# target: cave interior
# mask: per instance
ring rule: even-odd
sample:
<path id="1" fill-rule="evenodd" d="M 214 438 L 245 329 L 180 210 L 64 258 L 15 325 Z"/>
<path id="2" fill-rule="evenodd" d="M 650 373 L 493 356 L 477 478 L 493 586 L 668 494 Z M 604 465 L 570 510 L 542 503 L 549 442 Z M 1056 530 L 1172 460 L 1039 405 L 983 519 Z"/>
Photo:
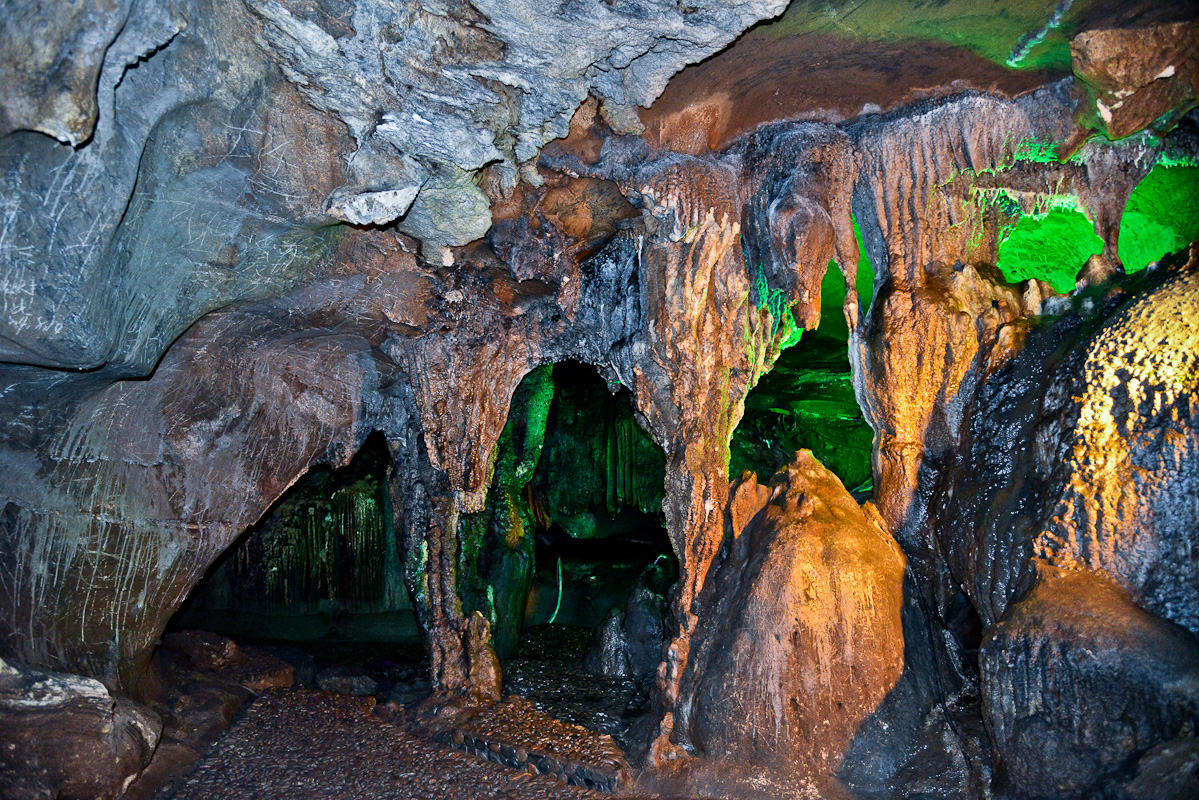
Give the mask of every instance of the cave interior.
<path id="1" fill-rule="evenodd" d="M 3 800 L 223 800 L 227 798 L 628 798 L 632 800 L 1188 800 L 1199 797 L 1199 13 L 1195 0 L 571 0 L 11 0 L 0 19 L 0 795 Z"/>

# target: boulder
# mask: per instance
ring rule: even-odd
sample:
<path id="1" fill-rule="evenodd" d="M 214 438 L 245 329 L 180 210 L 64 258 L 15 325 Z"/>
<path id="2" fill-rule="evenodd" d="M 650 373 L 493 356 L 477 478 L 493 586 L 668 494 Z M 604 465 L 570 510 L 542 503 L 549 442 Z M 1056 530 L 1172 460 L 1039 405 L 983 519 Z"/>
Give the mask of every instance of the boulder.
<path id="1" fill-rule="evenodd" d="M 192 670 L 226 683 L 242 687 L 256 694 L 275 688 L 286 688 L 295 684 L 295 667 L 278 656 L 259 648 L 239 646 L 234 640 L 208 631 L 187 630 L 169 634 L 163 638 L 162 657 L 177 669 Z"/>
<path id="2" fill-rule="evenodd" d="M 1196 88 L 1199 83 L 1199 27 L 1191 21 L 1141 27 L 1088 30 L 1071 39 L 1072 69 L 1085 97 L 1075 114 L 1080 125 L 1102 133 L 1110 139 L 1123 138 L 1151 126 L 1165 131 L 1196 105 Z"/>
<path id="3" fill-rule="evenodd" d="M 730 783 L 761 788 L 764 781 L 784 784 L 803 775 L 825 775 L 835 770 L 862 720 L 878 706 L 902 672 L 904 640 L 900 617 L 905 558 L 871 506 L 860 508 L 836 477 L 804 450 L 773 478 L 767 503 L 753 516 L 738 508 L 738 518 L 748 520 L 698 599 L 699 616 L 691 657 L 682 683 L 676 732 L 682 731 L 703 763 L 692 770 L 694 788 L 709 789 Z M 732 497 L 762 496 L 734 485 Z M 738 483 L 757 482 L 748 472 Z"/>
<path id="4" fill-rule="evenodd" d="M 629 644 L 625 634 L 624 615 L 619 609 L 611 609 L 596 633 L 586 656 L 584 668 L 587 673 L 605 678 L 628 678 L 631 672 L 629 662 Z"/>
<path id="5" fill-rule="evenodd" d="M 0 660 L 0 795 L 7 800 L 106 800 L 120 796 L 147 765 L 159 741 L 162 724 L 156 715 L 135 703 L 113 697 L 99 681 L 79 676 L 35 670 Z"/>
<path id="6" fill-rule="evenodd" d="M 317 673 L 315 680 L 317 687 L 323 691 L 352 695 L 371 695 L 376 691 L 378 684 L 360 668 L 350 667 L 329 667 Z"/>
<path id="7" fill-rule="evenodd" d="M 623 625 L 625 639 L 627 643 L 630 675 L 638 679 L 645 679 L 654 675 L 662 658 L 662 650 L 666 632 L 665 616 L 666 612 L 666 599 L 645 586 L 638 586 L 631 595 L 626 608 Z"/>
<path id="8" fill-rule="evenodd" d="M 1045 575 L 1026 598 L 1013 605 L 1005 619 L 988 633 L 980 653 L 984 714 L 995 747 L 1002 757 L 1001 777 L 1020 797 L 1060 799 L 1093 797 L 1120 779 L 1129 779 L 1126 793 L 1115 796 L 1169 797 L 1169 792 L 1145 794 L 1150 777 L 1175 770 L 1195 772 L 1195 725 L 1199 717 L 1199 638 L 1184 628 L 1135 606 L 1126 590 L 1103 573 L 1065 572 Z"/>

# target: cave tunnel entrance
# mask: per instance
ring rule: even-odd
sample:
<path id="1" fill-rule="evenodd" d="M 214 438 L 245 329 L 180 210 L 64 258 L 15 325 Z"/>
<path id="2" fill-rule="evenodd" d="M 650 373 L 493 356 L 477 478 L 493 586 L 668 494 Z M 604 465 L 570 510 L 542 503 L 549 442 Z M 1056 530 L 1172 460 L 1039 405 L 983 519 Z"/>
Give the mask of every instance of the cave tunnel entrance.
<path id="1" fill-rule="evenodd" d="M 459 591 L 465 614 L 479 612 L 491 620 L 494 646 L 503 664 L 505 690 L 544 704 L 563 718 L 620 737 L 626 708 L 642 703 L 661 655 L 668 593 L 677 576 L 677 565 L 666 531 L 662 508 L 665 478 L 665 454 L 636 422 L 630 392 L 608 383 L 589 365 L 567 361 L 535 369 L 517 388 L 497 450 L 487 510 L 460 523 Z M 607 661 L 596 655 L 606 647 L 611 654 Z"/>
<path id="2" fill-rule="evenodd" d="M 634 416 L 630 392 L 622 388 L 613 393 L 593 368 L 572 361 L 554 365 L 555 396 L 549 411 L 542 454 L 527 494 L 537 523 L 536 572 L 526 611 L 526 624 L 562 624 L 598 628 L 611 608 L 623 607 L 642 570 L 662 557 L 674 561 L 662 511 L 666 459 L 660 447 L 640 428 Z"/>
<path id="3" fill-rule="evenodd" d="M 754 472 L 764 484 L 801 449 L 810 449 L 816 458 L 838 476 L 859 501 L 868 498 L 872 490 L 871 454 L 874 434 L 859 408 L 852 382 L 848 348 L 849 333 L 843 310 L 847 286 L 835 261 L 830 261 L 821 285 L 821 314 L 819 327 L 791 338 L 770 370 L 747 395 L 744 414 L 731 439 L 730 480 L 747 470 Z M 866 316 L 872 298 L 874 275 L 855 219 L 854 226 L 861 255 L 856 282 L 862 319 Z"/>
<path id="4" fill-rule="evenodd" d="M 1122 214 L 1118 242 L 1118 255 L 1127 273 L 1137 271 L 1171 253 L 1183 250 L 1199 237 L 1199 165 L 1186 161 L 1179 163 L 1164 161 L 1155 166 L 1133 191 Z"/>
<path id="5" fill-rule="evenodd" d="M 410 596 L 405 585 L 402 550 L 395 534 L 387 475 L 391 459 L 384 435 L 374 431 L 345 468 L 315 467 L 304 475 L 218 559 L 172 619 L 163 638 L 166 665 L 182 651 L 194 660 L 197 650 L 223 650 L 214 636 L 233 640 L 232 653 L 263 652 L 292 666 L 296 684 L 342 693 L 368 695 L 405 702 L 421 698 L 429 691 L 427 662 Z"/>
<path id="6" fill-rule="evenodd" d="M 276 501 L 272 508 L 218 559 L 172 620 L 168 629 L 198 628 L 240 639 L 303 642 L 326 640 L 415 643 L 419 641 L 414 612 L 403 579 L 403 565 L 395 537 L 387 480 L 390 457 L 384 435 L 372 433 L 348 465 L 342 468 L 314 467 Z"/>

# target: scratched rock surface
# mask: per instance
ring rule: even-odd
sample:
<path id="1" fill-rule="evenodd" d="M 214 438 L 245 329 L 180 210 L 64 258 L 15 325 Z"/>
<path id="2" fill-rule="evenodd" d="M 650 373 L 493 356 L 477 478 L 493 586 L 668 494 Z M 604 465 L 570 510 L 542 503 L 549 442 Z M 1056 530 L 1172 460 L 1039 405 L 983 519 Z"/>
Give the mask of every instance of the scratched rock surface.
<path id="1" fill-rule="evenodd" d="M 702 790 L 752 791 L 754 796 L 769 796 L 772 777 L 782 786 L 799 776 L 821 776 L 835 771 L 860 722 L 878 706 L 903 669 L 903 635 L 900 618 L 905 560 L 894 540 L 886 533 L 872 507 L 860 508 L 837 479 L 805 450 L 765 487 L 758 487 L 751 473 L 735 491 L 743 498 L 736 511 L 740 521 L 748 517 L 700 596 L 700 615 L 683 684 L 677 728 L 703 761 L 687 779 Z M 759 501 L 757 510 L 745 502 L 747 495 Z"/>
<path id="2" fill-rule="evenodd" d="M 231 303 L 281 293 L 306 278 L 330 224 L 380 225 L 405 217 L 402 227 L 426 243 L 430 260 L 443 261 L 447 247 L 481 238 L 491 224 L 490 199 L 475 185 L 481 168 L 490 164 L 501 194 L 515 188 L 519 162 L 529 162 L 543 143 L 565 132 L 574 109 L 592 91 L 616 111 L 654 99 L 676 69 L 715 51 L 756 20 L 782 11 L 784 0 L 698 1 L 685 9 L 667 0 L 645 0 L 615 7 L 600 1 L 561 5 L 554 14 L 531 2 L 277 2 L 273 0 L 148 0 L 63 4 L 33 0 L 6 4 L 0 39 L 4 57 L 0 128 L 7 136 L 0 152 L 0 194 L 4 195 L 0 261 L 5 306 L 0 321 L 0 359 L 63 368 L 94 368 L 108 364 L 127 373 L 146 375 L 172 341 L 204 314 Z"/>

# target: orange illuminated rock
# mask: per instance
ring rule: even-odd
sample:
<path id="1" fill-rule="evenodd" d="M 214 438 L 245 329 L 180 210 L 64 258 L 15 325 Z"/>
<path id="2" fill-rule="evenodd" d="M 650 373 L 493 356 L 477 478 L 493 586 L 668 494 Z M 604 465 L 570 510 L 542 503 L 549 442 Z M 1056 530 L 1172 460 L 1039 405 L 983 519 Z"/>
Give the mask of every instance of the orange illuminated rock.
<path id="1" fill-rule="evenodd" d="M 834 772 L 863 719 L 875 710 L 899 678 L 904 662 L 904 639 L 900 616 L 905 558 L 871 505 L 860 508 L 836 477 L 804 450 L 770 481 L 770 498 L 742 530 L 734 530 L 733 543 L 698 598 L 699 617 L 681 690 L 675 737 L 703 761 L 683 768 L 693 791 L 706 791 L 776 782 L 781 786 L 803 777 Z M 741 520 L 746 511 L 735 500 L 729 511 Z M 736 486 L 753 486 L 757 480 L 747 473 Z M 737 488 L 734 498 L 745 498 L 746 492 Z"/>

